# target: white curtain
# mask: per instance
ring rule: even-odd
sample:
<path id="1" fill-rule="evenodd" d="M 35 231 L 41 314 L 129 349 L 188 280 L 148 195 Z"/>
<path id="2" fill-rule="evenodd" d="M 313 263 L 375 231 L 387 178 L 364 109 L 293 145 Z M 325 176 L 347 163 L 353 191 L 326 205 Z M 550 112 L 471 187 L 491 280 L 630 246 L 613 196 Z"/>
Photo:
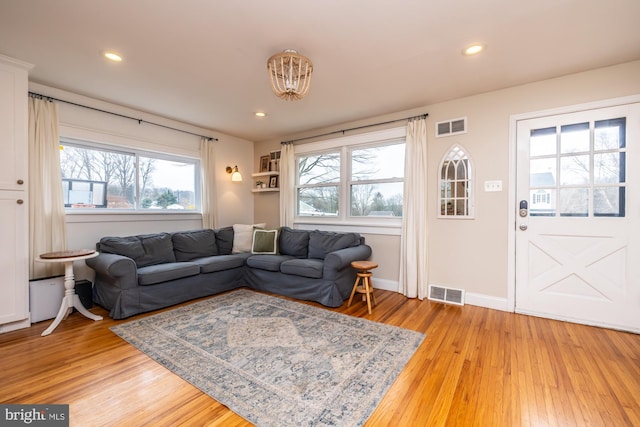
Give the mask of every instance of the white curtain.
<path id="1" fill-rule="evenodd" d="M 201 201 L 203 216 L 203 228 L 216 228 L 216 217 L 215 213 L 217 192 L 216 190 L 215 167 L 215 142 L 211 139 L 202 137 L 200 141 L 201 171 L 201 178 L 202 196 Z"/>
<path id="2" fill-rule="evenodd" d="M 427 296 L 428 288 L 428 260 L 427 245 L 428 241 L 427 214 L 427 127 L 425 118 L 410 120 L 407 126 L 405 162 L 405 176 L 402 229 L 401 238 L 401 250 L 399 288 L 399 292 L 408 297 L 423 299 Z"/>
<path id="3" fill-rule="evenodd" d="M 67 246 L 64 201 L 61 182 L 60 159 L 60 145 L 58 129 L 58 111 L 55 103 L 40 99 L 29 98 L 29 127 L 28 131 L 29 157 L 29 214 L 30 280 L 64 274 L 63 264 L 35 262 L 36 258 L 41 254 L 50 252 L 66 250 Z"/>
<path id="4" fill-rule="evenodd" d="M 295 190 L 296 174 L 294 148 L 293 143 L 283 143 L 281 148 L 280 171 L 280 225 L 283 226 L 293 227 L 295 211 Z"/>

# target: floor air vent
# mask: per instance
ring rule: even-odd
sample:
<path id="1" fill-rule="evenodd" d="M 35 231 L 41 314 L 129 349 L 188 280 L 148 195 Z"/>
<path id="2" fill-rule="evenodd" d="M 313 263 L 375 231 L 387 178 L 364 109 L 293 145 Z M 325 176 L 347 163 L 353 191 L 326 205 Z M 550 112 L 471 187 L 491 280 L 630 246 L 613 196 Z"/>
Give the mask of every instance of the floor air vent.
<path id="1" fill-rule="evenodd" d="M 453 304 L 458 305 L 464 305 L 464 290 L 460 289 L 448 288 L 440 286 L 429 285 L 429 294 L 428 299 L 434 301 Z"/>

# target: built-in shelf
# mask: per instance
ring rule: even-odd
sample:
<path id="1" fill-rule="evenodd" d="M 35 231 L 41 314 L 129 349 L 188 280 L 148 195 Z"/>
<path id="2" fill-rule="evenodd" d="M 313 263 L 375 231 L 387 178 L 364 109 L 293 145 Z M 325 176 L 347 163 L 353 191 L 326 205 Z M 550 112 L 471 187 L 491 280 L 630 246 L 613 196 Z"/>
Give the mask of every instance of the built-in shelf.
<path id="1" fill-rule="evenodd" d="M 256 178 L 265 178 L 267 186 L 266 188 L 256 188 L 254 183 L 254 187 L 251 191 L 255 193 L 270 192 L 275 192 L 279 191 L 279 187 L 268 187 L 270 179 L 270 177 L 279 176 L 279 171 L 267 171 L 265 172 L 252 173 L 252 177 L 255 181 L 259 181 L 260 179 L 254 179 Z"/>

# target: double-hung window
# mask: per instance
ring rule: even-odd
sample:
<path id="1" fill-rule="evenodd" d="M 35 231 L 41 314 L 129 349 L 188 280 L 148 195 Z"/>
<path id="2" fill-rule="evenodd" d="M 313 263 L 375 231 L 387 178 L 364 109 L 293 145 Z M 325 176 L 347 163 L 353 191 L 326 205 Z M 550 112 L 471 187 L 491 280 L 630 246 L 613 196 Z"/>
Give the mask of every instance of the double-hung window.
<path id="1" fill-rule="evenodd" d="M 298 222 L 323 222 L 357 224 L 388 222 L 399 226 L 402 214 L 404 178 L 405 129 L 392 129 L 306 145 L 296 146 L 296 162 L 298 174 L 296 185 L 296 214 Z"/>
<path id="2" fill-rule="evenodd" d="M 199 179 L 199 159 L 136 150 L 110 147 L 79 140 L 63 139 L 60 144 L 60 160 L 64 201 L 66 209 L 102 209 L 110 211 L 121 210 L 148 211 L 191 211 L 200 211 Z"/>

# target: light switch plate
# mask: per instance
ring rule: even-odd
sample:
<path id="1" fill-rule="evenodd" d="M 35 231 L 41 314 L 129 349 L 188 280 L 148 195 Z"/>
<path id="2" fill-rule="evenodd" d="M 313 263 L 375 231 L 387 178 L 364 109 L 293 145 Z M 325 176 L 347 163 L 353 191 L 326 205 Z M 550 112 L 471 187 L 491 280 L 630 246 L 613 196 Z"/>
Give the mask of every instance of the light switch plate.
<path id="1" fill-rule="evenodd" d="M 502 191 L 502 181 L 500 180 L 495 180 L 493 181 L 485 181 L 484 184 L 484 188 L 485 192 L 498 192 Z"/>

